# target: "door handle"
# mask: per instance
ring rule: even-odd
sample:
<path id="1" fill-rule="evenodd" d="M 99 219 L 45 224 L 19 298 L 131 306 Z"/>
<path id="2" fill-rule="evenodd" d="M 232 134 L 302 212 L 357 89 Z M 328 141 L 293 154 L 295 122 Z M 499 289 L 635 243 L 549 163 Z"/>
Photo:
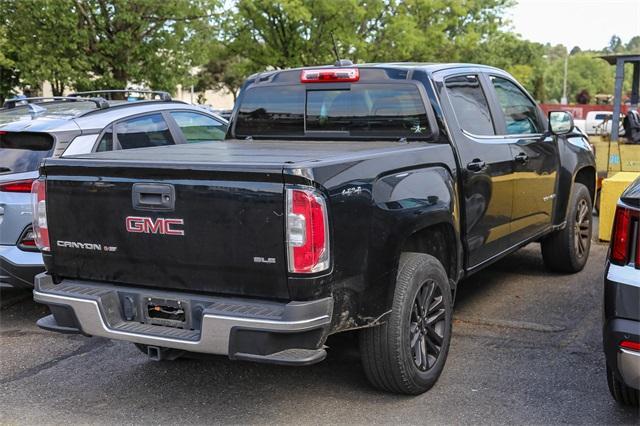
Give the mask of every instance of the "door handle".
<path id="1" fill-rule="evenodd" d="M 139 210 L 161 210 L 170 211 L 174 210 L 175 202 L 175 190 L 172 185 L 162 184 L 134 183 L 132 189 L 132 198 L 133 208 Z"/>
<path id="2" fill-rule="evenodd" d="M 521 164 L 525 164 L 527 163 L 529 158 L 528 155 L 522 152 L 515 156 L 515 161 Z"/>
<path id="3" fill-rule="evenodd" d="M 477 172 L 481 171 L 486 168 L 486 163 L 483 161 L 479 159 L 474 159 L 473 161 L 467 164 L 467 169 L 470 171 Z"/>

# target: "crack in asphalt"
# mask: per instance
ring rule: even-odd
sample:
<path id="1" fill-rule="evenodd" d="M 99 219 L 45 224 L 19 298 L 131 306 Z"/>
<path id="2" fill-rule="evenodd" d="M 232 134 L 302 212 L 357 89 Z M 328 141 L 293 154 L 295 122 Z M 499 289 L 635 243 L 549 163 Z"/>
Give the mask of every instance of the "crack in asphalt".
<path id="1" fill-rule="evenodd" d="M 486 319 L 470 317 L 454 317 L 454 322 L 465 323 L 475 325 L 491 327 L 507 328 L 540 332 L 547 333 L 557 333 L 566 330 L 566 327 L 553 325 L 547 325 L 538 323 L 522 321 L 491 319 Z"/>
<path id="2" fill-rule="evenodd" d="M 10 383 L 28 378 L 36 375 L 41 372 L 51 368 L 55 366 L 59 363 L 67 359 L 87 353 L 110 343 L 110 341 L 106 339 L 92 339 L 73 351 L 55 358 L 46 362 L 24 370 L 17 374 L 8 378 L 0 379 L 0 385 L 4 385 Z"/>
<path id="3" fill-rule="evenodd" d="M 594 356 L 599 357 L 600 353 L 598 349 L 593 347 L 587 343 L 580 345 L 568 346 L 562 343 L 547 342 L 545 347 L 541 348 L 538 343 L 533 342 L 529 339 L 519 339 L 513 336 L 506 337 L 495 335 L 478 335 L 470 332 L 458 331 L 456 335 L 457 338 L 465 338 L 470 340 L 483 342 L 485 346 L 502 350 L 520 350 L 525 349 L 539 351 L 555 351 L 571 355 L 586 356 Z"/>

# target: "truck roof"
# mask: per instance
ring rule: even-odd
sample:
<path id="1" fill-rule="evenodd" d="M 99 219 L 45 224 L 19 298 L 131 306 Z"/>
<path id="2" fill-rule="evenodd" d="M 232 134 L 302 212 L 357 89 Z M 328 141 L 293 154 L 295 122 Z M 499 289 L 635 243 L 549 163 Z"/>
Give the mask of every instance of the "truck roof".
<path id="1" fill-rule="evenodd" d="M 310 66 L 268 71 L 257 73 L 248 78 L 250 79 L 282 72 L 312 69 L 343 68 L 347 67 L 351 68 L 355 67 L 360 68 L 379 68 L 403 70 L 412 69 L 417 69 L 425 71 L 429 73 L 435 72 L 447 69 L 466 68 L 481 68 L 489 70 L 498 71 L 504 73 L 501 69 L 486 65 L 470 63 L 440 63 L 418 62 L 385 62 L 381 63 L 367 63 L 348 65 L 342 64 L 340 67 L 335 64 L 331 65 L 326 65 Z"/>

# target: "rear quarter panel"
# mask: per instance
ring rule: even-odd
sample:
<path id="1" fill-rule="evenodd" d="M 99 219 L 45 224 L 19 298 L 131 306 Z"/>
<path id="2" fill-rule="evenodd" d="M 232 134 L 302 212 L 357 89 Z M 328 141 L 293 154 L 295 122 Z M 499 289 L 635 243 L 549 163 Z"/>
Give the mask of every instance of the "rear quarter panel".
<path id="1" fill-rule="evenodd" d="M 317 184 L 328 198 L 331 234 L 332 269 L 327 275 L 310 279 L 296 278 L 289 279 L 289 289 L 293 299 L 303 299 L 333 294 L 335 302 L 333 332 L 369 324 L 389 309 L 402 244 L 414 232 L 427 226 L 440 223 L 451 224 L 459 232 L 458 204 L 456 195 L 455 160 L 450 146 L 446 144 L 421 142 L 400 145 L 396 153 L 359 159 L 346 163 L 324 164 L 313 168 L 284 170 L 288 175 L 285 180 L 292 183 Z"/>

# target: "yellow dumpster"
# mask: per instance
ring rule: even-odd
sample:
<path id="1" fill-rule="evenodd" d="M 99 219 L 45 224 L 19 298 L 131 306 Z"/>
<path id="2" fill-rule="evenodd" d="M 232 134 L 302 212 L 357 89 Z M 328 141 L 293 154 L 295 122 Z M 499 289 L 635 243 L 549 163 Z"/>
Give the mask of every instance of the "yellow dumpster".
<path id="1" fill-rule="evenodd" d="M 614 174 L 610 172 L 611 176 L 603 180 L 602 184 L 600 205 L 599 226 L 599 239 L 605 241 L 609 241 L 610 239 L 616 205 L 621 194 L 640 174 L 640 172 L 618 172 Z"/>

